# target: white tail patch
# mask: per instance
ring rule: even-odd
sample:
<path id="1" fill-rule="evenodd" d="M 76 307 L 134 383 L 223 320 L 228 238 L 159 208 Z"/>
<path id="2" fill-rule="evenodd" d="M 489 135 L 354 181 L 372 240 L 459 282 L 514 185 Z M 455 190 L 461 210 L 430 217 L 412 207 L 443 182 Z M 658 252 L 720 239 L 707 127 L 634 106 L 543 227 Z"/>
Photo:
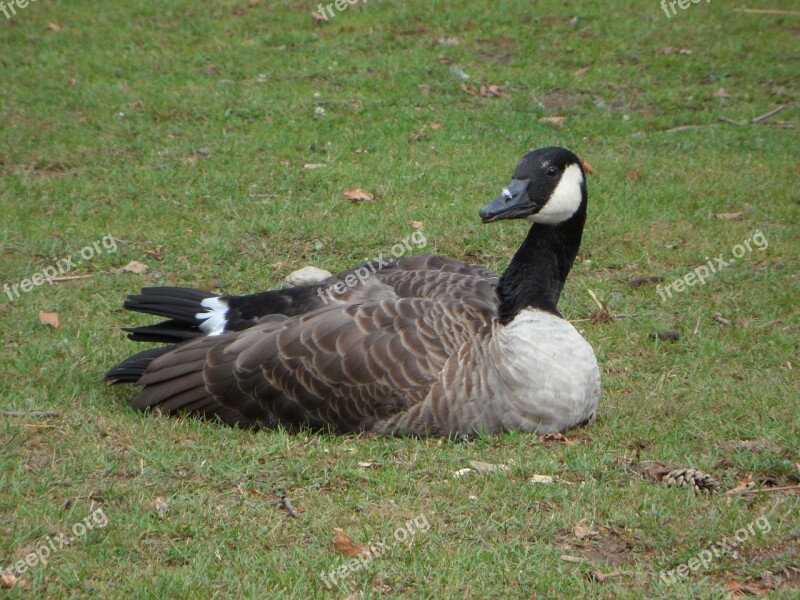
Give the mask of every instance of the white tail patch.
<path id="1" fill-rule="evenodd" d="M 578 209 L 583 201 L 581 186 L 585 179 L 578 164 L 572 164 L 565 169 L 558 184 L 545 205 L 541 210 L 529 218 L 534 222 L 553 225 L 567 221 Z"/>
<path id="2" fill-rule="evenodd" d="M 226 314 L 229 307 L 225 301 L 218 297 L 205 298 L 200 304 L 208 311 L 195 314 L 195 318 L 202 321 L 199 325 L 201 330 L 211 336 L 219 335 L 223 333 L 226 325 Z"/>

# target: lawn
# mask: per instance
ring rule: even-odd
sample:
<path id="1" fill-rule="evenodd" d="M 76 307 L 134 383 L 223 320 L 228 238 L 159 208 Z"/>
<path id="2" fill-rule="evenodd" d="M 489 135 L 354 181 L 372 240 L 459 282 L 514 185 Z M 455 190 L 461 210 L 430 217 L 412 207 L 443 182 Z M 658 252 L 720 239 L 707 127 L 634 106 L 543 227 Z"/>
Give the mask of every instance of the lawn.
<path id="1" fill-rule="evenodd" d="M 0 15 L 0 200 L 2 266 L 0 304 L 0 569 L 18 578 L 0 597 L 487 598 L 657 597 L 720 598 L 748 593 L 795 599 L 800 593 L 800 476 L 799 393 L 800 135 L 800 13 L 790 0 L 731 2 L 689 3 L 668 16 L 658 2 L 366 0 L 331 9 L 293 0 L 75 2 L 16 0 L 15 15 Z M 292 271 L 310 264 L 334 272 L 377 256 L 416 232 L 425 232 L 426 250 L 503 270 L 526 233 L 526 222 L 481 225 L 476 210 L 507 184 L 517 160 L 530 149 L 548 145 L 568 146 L 591 165 L 587 230 L 559 308 L 595 348 L 604 378 L 599 421 L 556 440 L 515 433 L 464 441 L 378 438 L 243 430 L 134 412 L 127 404 L 135 390 L 102 384 L 103 372 L 138 349 L 119 329 L 152 320 L 122 311 L 123 297 L 148 285 L 181 285 L 236 294 L 275 288 Z M 718 482 L 717 494 L 697 494 L 656 481 L 670 468 L 697 469 Z M 486 472 L 454 476 L 475 461 L 499 466 Z M 368 190 L 373 202 L 350 202 L 344 192 Z M 373 546 L 355 562 L 345 553 Z"/>

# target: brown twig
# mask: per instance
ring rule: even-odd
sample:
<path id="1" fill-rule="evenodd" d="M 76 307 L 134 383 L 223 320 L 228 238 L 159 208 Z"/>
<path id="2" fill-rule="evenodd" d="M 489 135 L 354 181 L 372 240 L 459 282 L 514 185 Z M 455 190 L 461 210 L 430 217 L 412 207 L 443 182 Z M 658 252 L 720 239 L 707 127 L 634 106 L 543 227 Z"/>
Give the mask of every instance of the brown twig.
<path id="1" fill-rule="evenodd" d="M 710 125 L 685 125 L 672 128 L 665 130 L 666 133 L 675 133 L 692 130 L 701 129 L 707 127 L 716 127 L 712 124 Z"/>
<path id="2" fill-rule="evenodd" d="M 718 116 L 718 120 L 725 123 L 737 126 L 743 126 L 747 124 L 745 123 L 729 119 L 723 116 Z"/>
<path id="3" fill-rule="evenodd" d="M 783 16 L 800 16 L 800 12 L 775 9 L 755 9 L 741 8 L 739 9 L 733 9 L 734 12 L 739 12 L 749 14 L 765 14 Z"/>
<path id="4" fill-rule="evenodd" d="M 22 417 L 28 416 L 36 418 L 53 418 L 62 416 L 63 413 L 60 411 L 0 411 L 3 416 Z"/>
<path id="5" fill-rule="evenodd" d="M 778 114 L 783 111 L 787 107 L 784 105 L 782 105 L 770 111 L 751 120 L 752 123 L 760 123 L 768 119 L 773 116 Z"/>
<path id="6" fill-rule="evenodd" d="M 732 490 L 724 494 L 726 495 L 743 495 L 763 493 L 769 493 L 787 491 L 796 491 L 800 492 L 800 485 L 796 485 L 794 486 L 788 486 L 764 488 L 758 489 L 736 490 Z"/>

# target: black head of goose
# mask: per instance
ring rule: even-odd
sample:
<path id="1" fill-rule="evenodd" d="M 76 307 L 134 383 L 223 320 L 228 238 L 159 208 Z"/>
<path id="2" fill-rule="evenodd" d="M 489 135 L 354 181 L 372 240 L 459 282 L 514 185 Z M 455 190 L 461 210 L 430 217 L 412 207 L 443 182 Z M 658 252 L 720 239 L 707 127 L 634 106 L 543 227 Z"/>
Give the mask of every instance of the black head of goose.
<path id="1" fill-rule="evenodd" d="M 479 210 L 483 222 L 526 218 L 533 224 L 501 279 L 481 267 L 433 255 L 416 255 L 397 259 L 372 261 L 316 284 L 243 296 L 223 296 L 181 288 L 147 288 L 126 300 L 126 309 L 168 317 L 169 321 L 128 330 L 133 340 L 166 342 L 173 345 L 142 351 L 111 369 L 105 379 L 115 383 L 134 383 L 144 387 L 131 403 L 137 408 L 215 417 L 229 424 L 319 428 L 342 432 L 371 432 L 384 435 L 456 435 L 513 430 L 549 433 L 588 423 L 595 418 L 600 396 L 599 370 L 592 348 L 558 312 L 557 303 L 579 247 L 586 215 L 587 191 L 580 159 L 565 148 L 549 147 L 530 152 L 519 163 L 509 184 L 494 201 Z"/>

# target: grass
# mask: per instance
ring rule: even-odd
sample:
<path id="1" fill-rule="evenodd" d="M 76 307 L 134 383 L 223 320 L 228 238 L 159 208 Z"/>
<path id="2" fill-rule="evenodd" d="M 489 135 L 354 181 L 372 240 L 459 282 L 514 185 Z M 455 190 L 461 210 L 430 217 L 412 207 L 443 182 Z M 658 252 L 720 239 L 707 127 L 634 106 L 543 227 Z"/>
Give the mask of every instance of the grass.
<path id="1" fill-rule="evenodd" d="M 3 597 L 366 597 L 452 598 L 527 597 L 724 597 L 735 583 L 785 599 L 798 594 L 800 514 L 796 494 L 703 497 L 647 482 L 636 471 L 647 460 L 704 470 L 729 489 L 746 476 L 784 486 L 798 482 L 798 191 L 800 148 L 797 131 L 777 123 L 798 121 L 798 16 L 740 13 L 724 2 L 692 4 L 668 20 L 655 1 L 633 7 L 607 2 L 444 2 L 440 0 L 356 3 L 321 25 L 312 20 L 313 3 L 290 1 L 71 3 L 39 0 L 0 22 L 0 195 L 2 282 L 14 285 L 111 234 L 118 250 L 98 252 L 64 275 L 92 275 L 0 298 L 0 474 L 0 569 L 5 569 L 101 507 L 108 521 L 28 571 Z M 595 347 L 604 375 L 600 421 L 568 435 L 572 445 L 514 433 L 462 442 L 240 431 L 208 423 L 138 414 L 126 406 L 133 390 L 103 386 L 102 373 L 134 350 L 118 329 L 143 320 L 120 309 L 123 297 L 146 285 L 172 284 L 242 293 L 276 287 L 287 273 L 310 263 L 334 272 L 386 251 L 422 221 L 429 250 L 503 269 L 526 232 L 524 222 L 480 226 L 475 211 L 505 186 L 516 162 L 528 149 L 553 144 L 568 146 L 592 164 L 588 230 L 560 307 Z M 318 575 L 348 563 L 327 547 L 338 526 L 360 544 L 376 543 L 420 516 L 431 525 L 351 574 L 337 591 L 325 588 Z M 632 288 L 630 278 L 660 276 L 667 285 L 721 252 L 728 256 L 758 230 L 768 241 L 714 276 L 662 302 L 653 283 Z M 763 516 L 772 525 L 672 586 L 658 577 Z M 452 474 L 475 460 L 510 466 L 510 471 L 457 479 Z M 505 97 L 483 97 L 465 92 L 451 67 L 467 72 L 470 86 L 501 85 Z M 598 323 L 589 289 L 614 313 L 637 316 Z M 354 205 L 341 196 L 350 187 L 370 190 L 377 202 Z M 761 124 L 729 125 L 718 116 L 745 122 L 780 105 L 788 108 Z M 749 8 L 793 9 L 791 1 L 752 1 Z M 295 520 L 275 503 L 284 492 L 301 515 Z M 59 313 L 61 329 L 40 324 L 39 311 Z M 150 266 L 142 275 L 117 271 L 134 259 Z M 649 337 L 668 328 L 681 334 L 675 343 Z M 535 474 L 559 477 L 551 485 L 528 482 Z M 57 417 L 37 418 L 30 411 L 60 411 Z M 710 318 L 717 311 L 732 324 L 723 327 Z M 739 220 L 717 219 L 714 214 L 738 212 Z M 560 126 L 540 119 L 563 116 Z"/>

